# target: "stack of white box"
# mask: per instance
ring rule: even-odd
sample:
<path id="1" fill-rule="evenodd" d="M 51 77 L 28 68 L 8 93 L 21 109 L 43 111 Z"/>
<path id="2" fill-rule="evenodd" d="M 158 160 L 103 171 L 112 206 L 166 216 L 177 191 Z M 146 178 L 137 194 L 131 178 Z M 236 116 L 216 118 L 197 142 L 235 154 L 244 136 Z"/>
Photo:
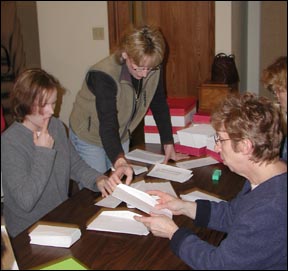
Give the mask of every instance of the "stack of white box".
<path id="1" fill-rule="evenodd" d="M 171 119 L 174 142 L 178 142 L 179 140 L 177 132 L 182 129 L 186 128 L 191 124 L 193 116 L 196 112 L 196 105 L 197 99 L 194 97 L 189 97 L 187 98 L 167 98 L 167 102 L 170 110 Z M 152 114 L 151 110 L 149 109 L 144 119 L 144 135 L 145 143 L 153 143 L 160 144 L 160 137 L 159 132 Z"/>

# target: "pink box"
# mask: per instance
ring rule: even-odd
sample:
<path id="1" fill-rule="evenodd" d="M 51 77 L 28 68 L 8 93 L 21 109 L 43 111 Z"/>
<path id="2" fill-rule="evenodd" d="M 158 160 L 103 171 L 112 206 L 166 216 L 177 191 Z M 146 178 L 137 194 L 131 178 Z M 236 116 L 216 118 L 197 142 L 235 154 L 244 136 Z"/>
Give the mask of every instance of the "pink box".
<path id="1" fill-rule="evenodd" d="M 206 154 L 206 147 L 198 148 L 196 148 L 188 146 L 180 145 L 179 143 L 175 143 L 174 145 L 176 153 L 177 152 L 178 152 L 194 156 L 202 156 Z"/>
<path id="2" fill-rule="evenodd" d="M 195 113 L 192 118 L 193 123 L 202 123 L 209 124 L 211 120 L 211 115 L 208 113 L 201 113 L 197 112 L 199 113 Z"/>
<path id="3" fill-rule="evenodd" d="M 218 153 L 206 148 L 206 154 L 211 157 L 220 162 L 221 163 L 223 163 L 223 161 L 220 155 L 218 154 L 220 153 Z"/>
<path id="4" fill-rule="evenodd" d="M 167 100 L 168 105 L 170 110 L 170 115 L 173 116 L 183 116 L 187 114 L 191 111 L 196 107 L 197 98 L 193 97 L 181 98 L 172 98 L 168 97 Z M 149 109 L 146 114 L 147 115 L 152 115 L 152 111 Z"/>

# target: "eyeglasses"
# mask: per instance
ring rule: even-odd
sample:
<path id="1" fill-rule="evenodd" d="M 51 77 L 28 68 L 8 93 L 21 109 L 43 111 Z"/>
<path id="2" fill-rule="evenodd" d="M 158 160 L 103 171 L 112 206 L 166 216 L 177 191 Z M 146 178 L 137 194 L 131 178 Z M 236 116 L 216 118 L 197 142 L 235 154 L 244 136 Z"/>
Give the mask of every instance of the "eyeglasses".
<path id="1" fill-rule="evenodd" d="M 214 137 L 215 144 L 217 144 L 219 141 L 221 143 L 225 141 L 232 140 L 231 138 L 227 139 L 220 139 L 219 135 L 217 134 L 215 134 Z"/>
<path id="2" fill-rule="evenodd" d="M 160 69 L 160 65 L 153 67 L 148 68 L 150 67 L 137 67 L 136 64 L 134 68 L 132 65 L 133 70 L 137 72 L 141 72 L 145 71 L 149 72 L 158 70 Z"/>

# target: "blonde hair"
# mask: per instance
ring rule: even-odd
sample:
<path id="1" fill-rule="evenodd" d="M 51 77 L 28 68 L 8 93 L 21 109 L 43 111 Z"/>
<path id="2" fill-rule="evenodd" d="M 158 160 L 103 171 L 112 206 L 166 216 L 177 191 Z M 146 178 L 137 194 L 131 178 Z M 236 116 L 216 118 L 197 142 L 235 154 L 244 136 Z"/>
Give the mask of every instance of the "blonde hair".
<path id="1" fill-rule="evenodd" d="M 277 91 L 275 90 L 280 87 L 282 91 L 286 91 L 287 93 L 287 56 L 284 56 L 280 57 L 273 63 L 263 70 L 262 75 L 261 81 L 263 82 L 264 87 L 268 89 L 269 91 L 273 92 Z"/>
<path id="2" fill-rule="evenodd" d="M 164 56 L 166 47 L 164 38 L 159 28 L 155 26 L 146 26 L 136 27 L 132 26 L 125 32 L 115 53 L 117 61 L 122 64 L 124 63 L 124 59 L 122 57 L 122 53 L 125 52 L 133 61 L 136 65 L 141 66 L 143 60 L 147 55 L 150 59 L 150 67 L 157 66 L 162 63 Z"/>

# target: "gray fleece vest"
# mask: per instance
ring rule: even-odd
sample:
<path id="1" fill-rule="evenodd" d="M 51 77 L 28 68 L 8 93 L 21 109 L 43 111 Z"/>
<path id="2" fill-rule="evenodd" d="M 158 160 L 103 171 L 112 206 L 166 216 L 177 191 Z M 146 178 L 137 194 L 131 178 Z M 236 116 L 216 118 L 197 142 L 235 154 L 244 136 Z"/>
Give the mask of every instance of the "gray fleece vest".
<path id="1" fill-rule="evenodd" d="M 119 134 L 122 143 L 128 140 L 129 136 L 129 132 L 132 133 L 146 114 L 152 99 L 156 91 L 159 82 L 160 70 L 150 72 L 146 78 L 143 78 L 142 90 L 136 107 L 136 98 L 135 91 L 132 84 L 130 75 L 125 68 L 127 68 L 117 63 L 113 54 L 93 66 L 88 71 L 101 71 L 109 75 L 113 79 L 117 86 L 117 115 L 119 126 Z M 82 140 L 88 143 L 99 146 L 103 146 L 101 140 L 99 133 L 99 122 L 97 112 L 95 107 L 96 101 L 95 95 L 89 90 L 85 79 L 81 89 L 78 93 L 70 116 L 70 125 L 75 134 Z M 124 69 L 127 73 L 123 73 Z"/>

